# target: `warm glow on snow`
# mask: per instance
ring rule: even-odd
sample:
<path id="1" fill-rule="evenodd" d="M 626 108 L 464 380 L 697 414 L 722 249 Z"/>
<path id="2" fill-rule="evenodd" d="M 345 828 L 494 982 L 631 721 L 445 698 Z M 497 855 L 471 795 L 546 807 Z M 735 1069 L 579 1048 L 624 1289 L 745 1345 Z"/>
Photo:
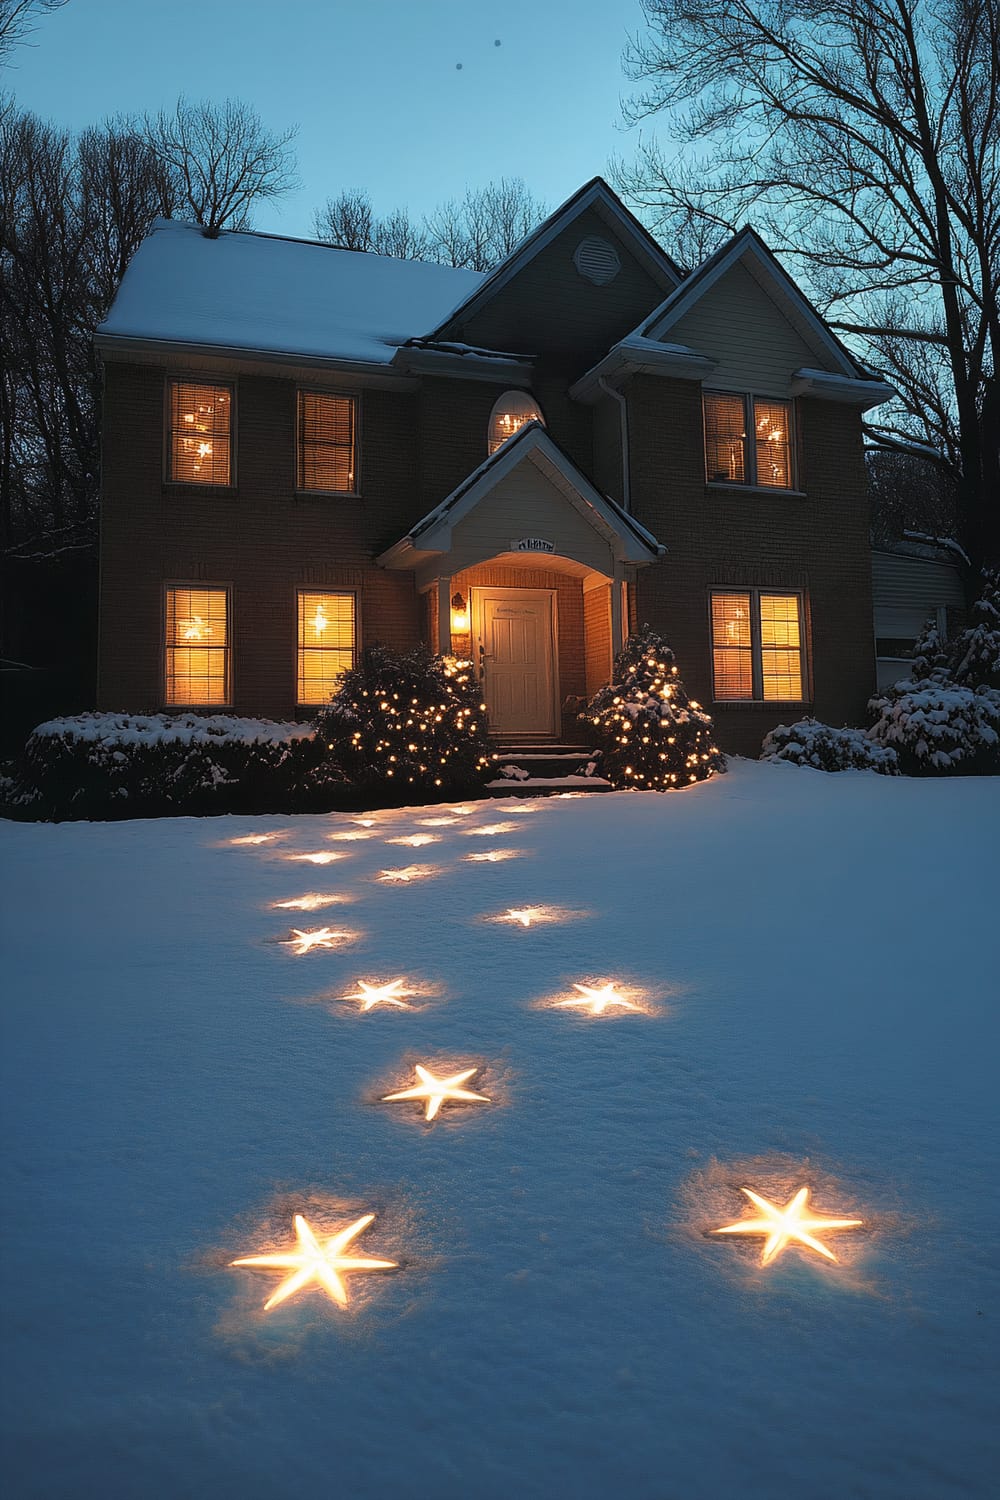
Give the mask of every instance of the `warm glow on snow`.
<path id="1" fill-rule="evenodd" d="M 466 830 L 466 836 L 491 836 L 503 834 L 514 831 L 518 825 L 510 822 L 500 822 Z"/>
<path id="2" fill-rule="evenodd" d="M 307 862 L 317 865 L 327 865 L 345 857 L 344 853 L 323 851 L 319 852 L 285 856 L 291 861 L 298 862 Z"/>
<path id="3" fill-rule="evenodd" d="M 375 837 L 371 832 L 358 829 L 358 830 L 340 832 L 327 835 L 330 840 L 345 841 L 359 841 Z"/>
<path id="4" fill-rule="evenodd" d="M 538 923 L 555 920 L 554 916 L 543 907 L 530 907 L 519 909 L 508 909 L 507 913 L 496 918 L 497 921 L 521 925 L 526 928 Z"/>
<path id="5" fill-rule="evenodd" d="M 579 997 L 570 998 L 556 1003 L 561 1007 L 576 1007 L 587 1008 L 592 1015 L 603 1015 L 611 1006 L 636 1011 L 640 1009 L 636 1004 L 618 993 L 613 982 L 598 988 L 576 983 L 572 985 L 579 993 Z"/>
<path id="6" fill-rule="evenodd" d="M 461 1087 L 479 1071 L 476 1066 L 446 1078 L 437 1078 L 425 1067 L 417 1064 L 415 1070 L 421 1083 L 409 1089 L 383 1097 L 383 1102 L 418 1100 L 425 1103 L 425 1119 L 429 1121 L 435 1118 L 444 1101 L 491 1102 L 487 1097 L 467 1090 Z"/>
<path id="7" fill-rule="evenodd" d="M 398 980 L 378 986 L 358 980 L 358 992 L 340 997 L 347 1000 L 360 1002 L 361 1011 L 366 1012 L 380 1004 L 386 1004 L 398 1008 L 413 1009 L 407 1005 L 402 997 L 415 995 L 415 991 L 404 988 L 405 981 Z"/>
<path id="8" fill-rule="evenodd" d="M 352 821 L 359 826 L 365 828 L 370 828 L 376 825 L 375 824 L 376 820 L 368 818 L 355 818 Z"/>
<path id="9" fill-rule="evenodd" d="M 284 832 L 269 832 L 265 833 L 250 834 L 230 839 L 229 844 L 236 846 L 254 846 L 270 842 L 285 836 Z"/>
<path id="10" fill-rule="evenodd" d="M 810 1187 L 802 1187 L 783 1208 L 773 1204 L 745 1186 L 741 1191 L 761 1212 L 761 1216 L 748 1218 L 734 1224 L 710 1231 L 716 1234 L 763 1235 L 767 1237 L 761 1260 L 762 1265 L 768 1265 L 783 1252 L 792 1240 L 805 1245 L 830 1261 L 836 1262 L 838 1258 L 809 1231 L 828 1232 L 858 1227 L 864 1223 L 858 1219 L 839 1219 L 807 1213 Z"/>
<path id="11" fill-rule="evenodd" d="M 379 883 L 406 883 L 429 877 L 437 873 L 434 866 L 412 865 L 410 866 L 383 870 L 378 877 Z"/>
<path id="12" fill-rule="evenodd" d="M 422 826 L 429 827 L 441 827 L 454 825 L 458 820 L 454 817 L 434 817 L 419 820 Z"/>
<path id="13" fill-rule="evenodd" d="M 464 857 L 467 861 L 476 862 L 487 862 L 494 863 L 517 857 L 521 851 L 515 850 L 493 850 L 484 852 L 470 854 Z"/>
<path id="14" fill-rule="evenodd" d="M 342 1306 L 347 1305 L 349 1298 L 342 1277 L 344 1272 L 367 1271 L 397 1268 L 397 1263 L 383 1260 L 345 1256 L 342 1251 L 375 1220 L 375 1214 L 369 1212 L 322 1243 L 303 1216 L 296 1214 L 294 1220 L 298 1250 L 240 1258 L 231 1262 L 232 1266 L 288 1270 L 293 1273 L 286 1277 L 264 1304 L 265 1311 L 279 1305 L 314 1281 L 322 1287 L 330 1298 Z"/>
<path id="15" fill-rule="evenodd" d="M 418 848 L 441 840 L 438 836 L 427 834 L 414 834 L 412 835 L 400 836 L 387 839 L 385 843 L 403 845 Z"/>

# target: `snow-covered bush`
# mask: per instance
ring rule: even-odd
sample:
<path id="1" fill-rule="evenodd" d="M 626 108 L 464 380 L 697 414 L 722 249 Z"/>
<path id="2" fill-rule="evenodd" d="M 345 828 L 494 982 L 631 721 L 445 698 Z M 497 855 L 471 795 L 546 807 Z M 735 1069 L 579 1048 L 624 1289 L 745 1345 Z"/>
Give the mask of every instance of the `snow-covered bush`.
<path id="1" fill-rule="evenodd" d="M 769 762 L 784 762 L 830 772 L 852 769 L 872 770 L 889 775 L 899 775 L 898 759 L 894 749 L 873 742 L 863 730 L 852 728 L 835 728 L 807 717 L 790 726 L 780 725 L 768 733 L 763 740 L 760 759 Z"/>
<path id="2" fill-rule="evenodd" d="M 962 686 L 974 689 L 980 687 L 1000 689 L 1000 574 L 992 570 L 984 575 L 981 594 L 971 609 L 972 621 L 969 627 L 956 638 L 949 655 L 949 663 L 954 681 Z"/>
<path id="3" fill-rule="evenodd" d="M 874 744 L 894 748 L 902 771 L 908 774 L 1000 774 L 1000 692 L 984 686 L 975 689 L 935 678 L 923 681 L 899 683 L 872 699 L 868 708 L 876 720 L 868 733 Z"/>
<path id="4" fill-rule="evenodd" d="M 380 644 L 365 649 L 357 665 L 345 674 L 331 702 L 317 717 L 317 732 L 353 785 L 384 787 L 387 800 L 411 800 L 415 795 L 439 797 L 470 792 L 483 783 L 490 763 L 487 719 L 472 664 L 435 655 L 423 646 L 401 653 Z"/>
<path id="5" fill-rule="evenodd" d="M 678 674 L 673 652 L 647 625 L 630 637 L 615 660 L 611 684 L 597 693 L 580 716 L 598 735 L 602 747 L 601 775 L 617 788 L 672 790 L 703 780 L 726 767 L 724 758 L 715 743 L 711 716 L 689 699 Z"/>
<path id="6" fill-rule="evenodd" d="M 33 731 L 26 744 L 13 785 L 6 790 L 6 810 L 13 815 L 58 819 L 135 817 L 172 813 L 203 813 L 285 811 L 342 805 L 348 789 L 343 776 L 315 738 L 313 726 L 222 716 L 92 713 L 44 722 Z"/>

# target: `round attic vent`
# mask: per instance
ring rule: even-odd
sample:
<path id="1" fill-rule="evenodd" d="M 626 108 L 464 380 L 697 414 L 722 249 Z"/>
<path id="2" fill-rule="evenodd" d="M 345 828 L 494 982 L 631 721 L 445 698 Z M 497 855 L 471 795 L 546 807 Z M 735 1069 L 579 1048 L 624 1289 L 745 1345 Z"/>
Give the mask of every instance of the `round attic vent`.
<path id="1" fill-rule="evenodd" d="M 614 246 L 604 239 L 596 237 L 586 237 L 579 243 L 573 255 L 573 260 L 577 270 L 583 277 L 596 285 L 606 285 L 613 281 L 621 269 L 620 258 Z"/>

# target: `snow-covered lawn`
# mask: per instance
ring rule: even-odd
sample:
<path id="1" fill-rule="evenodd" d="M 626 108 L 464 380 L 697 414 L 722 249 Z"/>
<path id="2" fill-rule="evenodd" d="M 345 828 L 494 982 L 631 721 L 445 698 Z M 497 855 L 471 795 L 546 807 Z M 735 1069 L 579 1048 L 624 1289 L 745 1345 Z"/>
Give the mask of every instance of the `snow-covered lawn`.
<path id="1" fill-rule="evenodd" d="M 4 1131 L 6 1492 L 14 1500 L 287 1500 L 436 1500 L 573 1497 L 942 1500 L 995 1494 L 997 1070 L 1000 781 L 924 782 L 735 762 L 730 774 L 676 795 L 626 794 L 378 812 L 367 828 L 348 815 L 0 827 L 5 884 Z M 372 1212 L 343 1255 L 394 1261 L 396 1269 L 344 1271 L 349 1304 L 340 1308 L 315 1281 L 268 1313 L 263 1308 L 290 1270 L 231 1267 L 233 1259 L 295 1249 L 296 1213 L 325 1241 Z M 816 1214 L 864 1221 L 820 1236 L 836 1263 L 800 1245 L 762 1267 L 763 1237 L 708 1233 L 756 1213 L 741 1187 L 782 1205 L 808 1184 Z M 444 1103 L 432 1124 L 419 1100 L 381 1101 L 416 1084 L 417 1063 L 486 1099 Z M 279 940 L 325 928 L 338 935 L 301 956 Z M 577 983 L 630 1000 L 590 1016 Z M 344 898 L 314 911 L 274 907 L 309 892 Z M 550 921 L 495 920 L 537 906 Z M 406 1004 L 366 1004 L 364 984 Z M 289 857 L 336 853 L 326 865 Z"/>

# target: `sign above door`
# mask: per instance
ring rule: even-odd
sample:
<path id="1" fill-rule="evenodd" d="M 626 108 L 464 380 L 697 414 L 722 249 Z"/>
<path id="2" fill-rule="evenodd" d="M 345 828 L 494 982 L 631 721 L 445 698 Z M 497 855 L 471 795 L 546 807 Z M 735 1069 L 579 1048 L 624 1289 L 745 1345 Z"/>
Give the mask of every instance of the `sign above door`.
<path id="1" fill-rule="evenodd" d="M 555 547 L 553 542 L 545 539 L 530 536 L 512 540 L 509 549 L 514 552 L 531 552 L 554 553 Z"/>

